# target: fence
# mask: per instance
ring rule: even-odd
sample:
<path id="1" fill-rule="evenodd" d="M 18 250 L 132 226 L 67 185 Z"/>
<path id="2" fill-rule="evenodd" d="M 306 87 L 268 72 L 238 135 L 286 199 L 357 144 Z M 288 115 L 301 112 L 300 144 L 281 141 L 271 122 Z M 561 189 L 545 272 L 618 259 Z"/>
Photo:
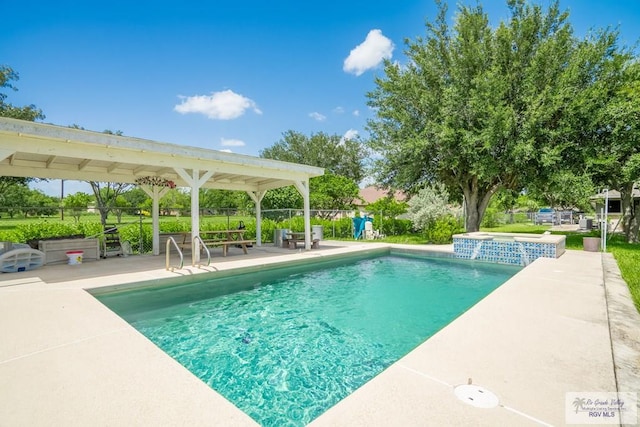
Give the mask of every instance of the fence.
<path id="1" fill-rule="evenodd" d="M 310 210 L 311 225 L 323 225 L 324 237 L 336 238 L 341 239 L 353 238 L 354 233 L 353 217 L 355 214 L 353 210 Z M 373 228 L 381 234 L 389 236 L 408 234 L 414 230 L 411 221 L 407 219 L 399 219 L 386 217 L 384 212 L 369 213 L 373 220 Z M 280 226 L 277 228 L 285 228 L 300 231 L 304 229 L 303 219 L 304 211 L 300 209 L 280 209 L 276 210 L 262 210 L 263 223 L 261 227 L 265 227 L 265 219 L 277 222 Z"/>
<path id="2" fill-rule="evenodd" d="M 102 226 L 100 213 L 94 209 L 71 209 L 23 207 L 10 209 L 0 206 L 0 241 L 29 242 L 50 238 L 71 237 L 96 237 L 103 238 L 104 227 Z M 152 223 L 151 214 L 143 208 L 116 208 L 107 212 L 106 225 L 117 227 L 121 241 L 129 241 L 133 253 L 149 253 L 152 249 Z M 248 223 L 254 218 L 254 213 L 235 209 L 218 209 L 202 208 L 200 212 L 201 229 L 222 229 L 237 228 L 240 221 Z M 171 208 L 161 210 L 160 223 L 161 232 L 176 232 L 189 231 L 191 227 L 190 209 Z"/>
<path id="3" fill-rule="evenodd" d="M 0 206 L 0 241 L 26 242 L 58 237 L 93 237 L 104 238 L 100 212 L 95 209 L 70 209 L 22 207 L 9 210 Z M 152 223 L 151 214 L 143 208 L 116 208 L 107 212 L 106 225 L 117 227 L 121 241 L 129 241 L 133 253 L 149 253 L 152 249 Z M 200 230 L 235 229 L 243 222 L 246 227 L 246 236 L 252 239 L 256 238 L 255 212 L 251 210 L 201 208 L 200 213 Z M 354 230 L 352 218 L 355 212 L 344 210 L 310 210 L 311 225 L 322 225 L 324 239 L 346 239 L 353 238 Z M 276 229 L 304 230 L 304 211 L 300 209 L 262 210 L 261 239 L 263 243 L 273 243 Z M 163 208 L 160 217 L 160 231 L 165 233 L 190 231 L 191 227 L 190 209 L 180 208 Z M 406 220 L 383 219 L 383 214 L 375 214 L 374 219 L 374 228 L 387 235 L 405 234 L 411 230 L 410 222 Z"/>
<path id="4" fill-rule="evenodd" d="M 482 226 L 487 227 L 495 227 L 500 225 L 522 223 L 543 224 L 548 225 L 577 224 L 580 216 L 578 213 L 571 211 L 556 211 L 546 214 L 543 218 L 538 211 L 524 212 L 499 212 L 486 210 L 483 220 Z"/>

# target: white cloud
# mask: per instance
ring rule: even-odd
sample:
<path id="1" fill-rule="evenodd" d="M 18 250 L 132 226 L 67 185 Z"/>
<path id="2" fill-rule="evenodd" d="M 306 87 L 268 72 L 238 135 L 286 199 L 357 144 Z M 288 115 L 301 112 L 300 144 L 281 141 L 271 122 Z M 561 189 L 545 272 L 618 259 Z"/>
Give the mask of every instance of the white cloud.
<path id="1" fill-rule="evenodd" d="M 354 129 L 350 129 L 344 134 L 343 138 L 346 140 L 350 140 L 353 139 L 358 136 L 358 131 Z"/>
<path id="2" fill-rule="evenodd" d="M 222 149 L 218 151 L 229 153 L 233 153 L 233 151 L 229 149 Z"/>
<path id="3" fill-rule="evenodd" d="M 246 145 L 244 141 L 237 139 L 229 139 L 221 138 L 221 146 L 234 147 L 242 147 Z"/>
<path id="4" fill-rule="evenodd" d="M 182 114 L 193 113 L 199 113 L 204 115 L 211 119 L 228 120 L 237 118 L 243 115 L 247 109 L 251 109 L 257 114 L 262 114 L 254 101 L 230 90 L 224 90 L 226 91 L 214 92 L 210 95 L 197 95 L 188 97 L 180 96 L 182 103 L 175 106 L 174 110 Z"/>
<path id="5" fill-rule="evenodd" d="M 343 71 L 354 74 L 358 76 L 368 70 L 376 67 L 385 59 L 390 59 L 395 46 L 392 41 L 383 35 L 380 29 L 374 29 L 369 32 L 364 42 L 352 49 L 349 55 L 344 61 Z"/>
<path id="6" fill-rule="evenodd" d="M 354 110 L 352 114 L 354 115 L 352 116 L 359 117 L 360 115 L 360 111 L 356 109 L 357 110 Z"/>
<path id="7" fill-rule="evenodd" d="M 322 121 L 326 120 L 326 116 L 323 115 L 317 112 L 312 112 L 314 113 L 310 113 L 309 116 L 310 117 L 317 121 Z"/>
<path id="8" fill-rule="evenodd" d="M 334 108 L 333 112 L 337 114 L 342 114 L 346 111 L 345 110 L 343 107 L 339 106 L 335 108 Z"/>
<path id="9" fill-rule="evenodd" d="M 358 131 L 354 129 L 348 129 L 350 130 L 346 131 L 344 135 L 342 136 L 341 141 L 342 142 L 356 138 L 358 135 Z"/>

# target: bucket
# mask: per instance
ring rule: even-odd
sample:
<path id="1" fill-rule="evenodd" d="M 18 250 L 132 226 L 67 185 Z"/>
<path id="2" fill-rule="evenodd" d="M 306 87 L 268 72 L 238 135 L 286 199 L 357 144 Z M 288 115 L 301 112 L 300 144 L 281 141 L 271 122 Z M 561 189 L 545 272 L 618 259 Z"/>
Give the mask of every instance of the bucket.
<path id="1" fill-rule="evenodd" d="M 67 251 L 66 254 L 68 258 L 68 264 L 71 265 L 77 265 L 82 263 L 82 260 L 84 252 L 82 251 Z"/>

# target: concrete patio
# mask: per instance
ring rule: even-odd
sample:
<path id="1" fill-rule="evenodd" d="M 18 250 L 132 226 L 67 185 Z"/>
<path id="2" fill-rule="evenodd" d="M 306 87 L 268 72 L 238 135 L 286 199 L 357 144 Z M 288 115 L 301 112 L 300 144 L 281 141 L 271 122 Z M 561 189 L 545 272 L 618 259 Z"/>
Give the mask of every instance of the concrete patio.
<path id="1" fill-rule="evenodd" d="M 423 344 L 312 422 L 314 426 L 465 425 L 565 425 L 565 393 L 586 391 L 629 392 L 640 390 L 640 318 L 610 254 L 568 251 L 558 259 L 538 259 Z M 0 275 L 0 425 L 42 426 L 49 425 L 81 426 L 92 425 L 165 426 L 257 425 L 254 421 L 155 346 L 142 335 L 92 297 L 85 289 L 250 267 L 258 269 L 271 264 L 294 261 L 305 262 L 390 246 L 383 244 L 323 242 L 320 250 L 298 251 L 263 246 L 251 248 L 248 255 L 233 249 L 227 257 L 214 256 L 212 266 L 171 271 L 164 270 L 164 257 L 136 256 L 87 262 L 77 266 L 55 265 L 28 272 Z M 499 406 L 489 409 L 476 408 L 454 397 L 453 387 L 470 381 L 498 395 Z M 451 252 L 451 247 L 392 246 L 409 250 Z"/>

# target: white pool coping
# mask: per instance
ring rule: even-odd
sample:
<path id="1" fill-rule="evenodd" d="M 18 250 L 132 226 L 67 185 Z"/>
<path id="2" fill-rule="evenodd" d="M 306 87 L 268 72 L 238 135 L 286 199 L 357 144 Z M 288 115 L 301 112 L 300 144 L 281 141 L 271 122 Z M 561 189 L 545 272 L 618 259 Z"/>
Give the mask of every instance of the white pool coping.
<path id="1" fill-rule="evenodd" d="M 568 251 L 558 259 L 540 258 L 416 349 L 312 422 L 315 426 L 352 425 L 563 425 L 565 418 L 565 393 L 573 391 L 616 391 L 616 386 L 601 257 L 599 253 Z M 364 249 L 384 248 L 390 245 L 327 242 L 321 251 L 268 253 L 256 247 L 248 256 L 236 256 L 214 263 L 214 267 L 190 268 L 172 273 L 164 270 L 163 257 L 133 257 L 90 262 L 77 266 L 58 265 L 29 272 L 0 275 L 0 425 L 65 426 L 108 425 L 257 425 L 249 417 L 185 369 L 84 290 L 90 288 L 197 274 L 208 271 L 256 267 L 293 260 L 308 262 L 330 255 L 345 256 Z M 468 383 L 469 379 L 498 395 L 500 406 L 492 409 L 478 409 L 461 402 L 453 395 L 453 386 Z M 451 247 L 410 246 L 403 247 L 451 253 Z M 632 376 L 627 386 L 637 384 Z"/>

